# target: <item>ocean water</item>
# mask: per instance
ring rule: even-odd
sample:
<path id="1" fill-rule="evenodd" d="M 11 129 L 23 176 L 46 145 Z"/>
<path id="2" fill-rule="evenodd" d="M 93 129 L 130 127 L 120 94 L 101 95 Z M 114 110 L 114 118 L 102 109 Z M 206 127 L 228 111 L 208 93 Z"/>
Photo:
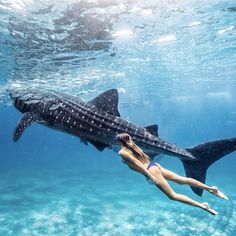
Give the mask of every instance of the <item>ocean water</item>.
<path id="1" fill-rule="evenodd" d="M 200 197 L 194 194 L 189 187 L 170 183 L 175 191 L 191 197 L 201 202 L 207 201 L 220 215 L 213 216 L 202 210 L 170 200 L 160 191 L 152 185 L 148 184 L 144 177 L 133 172 L 122 163 L 117 153 L 107 149 L 100 153 L 91 145 L 86 146 L 76 137 L 37 125 L 33 125 L 27 128 L 19 142 L 14 143 L 12 137 L 14 129 L 22 114 L 14 108 L 8 95 L 9 87 L 30 87 L 36 89 L 52 89 L 81 97 L 86 100 L 91 99 L 108 89 L 115 88 L 119 91 L 119 110 L 123 118 L 142 126 L 158 124 L 160 137 L 181 147 L 189 147 L 206 141 L 236 136 L 236 2 L 231 0 L 139 1 L 132 0 L 99 1 L 7 0 L 0 2 L 0 205 L 0 236 L 74 236 L 159 235 L 166 236 L 171 235 L 232 236 L 236 235 L 236 152 L 226 156 L 215 163 L 208 169 L 206 184 L 218 186 L 229 198 L 229 202 L 222 200 L 206 192 Z M 185 174 L 181 162 L 176 157 L 162 156 L 161 165 L 181 175 Z"/>

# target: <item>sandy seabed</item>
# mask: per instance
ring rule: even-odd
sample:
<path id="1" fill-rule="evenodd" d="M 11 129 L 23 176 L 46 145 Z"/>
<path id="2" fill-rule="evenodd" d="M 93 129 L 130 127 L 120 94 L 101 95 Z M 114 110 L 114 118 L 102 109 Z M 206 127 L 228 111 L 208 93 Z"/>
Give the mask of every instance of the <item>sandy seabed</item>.
<path id="1" fill-rule="evenodd" d="M 219 212 L 219 216 L 213 216 L 206 212 L 196 208 L 179 203 L 171 201 L 153 186 L 149 185 L 142 176 L 134 175 L 126 179 L 121 176 L 110 175 L 98 172 L 88 175 L 84 173 L 78 173 L 76 174 L 72 171 L 32 171 L 32 173 L 25 173 L 21 170 L 18 174 L 15 170 L 3 173 L 0 182 L 0 236 L 6 236 L 11 235 L 15 236 L 50 235 L 64 236 L 119 235 L 161 235 L 165 236 L 172 235 L 194 235 L 233 236 L 236 232 L 236 211 L 234 207 L 236 203 L 236 194 L 230 195 L 231 188 L 230 183 L 224 188 L 230 199 L 228 202 L 215 197 L 209 193 L 205 193 L 202 198 L 193 195 L 188 187 L 174 185 L 175 190 L 188 195 L 200 201 L 208 201 L 212 207 Z"/>

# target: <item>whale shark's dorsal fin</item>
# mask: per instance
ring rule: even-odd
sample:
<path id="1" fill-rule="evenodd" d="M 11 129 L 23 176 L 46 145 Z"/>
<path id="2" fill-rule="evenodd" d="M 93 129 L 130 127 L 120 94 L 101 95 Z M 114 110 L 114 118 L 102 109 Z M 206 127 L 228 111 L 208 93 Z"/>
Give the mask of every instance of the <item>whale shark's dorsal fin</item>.
<path id="1" fill-rule="evenodd" d="M 14 142 L 17 142 L 23 133 L 26 128 L 32 124 L 38 122 L 43 121 L 42 116 L 41 118 L 39 114 L 32 112 L 26 112 L 18 123 L 16 127 L 14 132 L 13 137 Z"/>
<path id="2" fill-rule="evenodd" d="M 153 135 L 158 137 L 159 136 L 158 133 L 158 126 L 159 125 L 156 124 L 152 125 L 144 127 L 147 131 Z"/>
<path id="3" fill-rule="evenodd" d="M 120 118 L 120 114 L 118 110 L 118 103 L 119 99 L 118 92 L 116 89 L 111 89 L 99 95 L 90 101 L 88 103 L 94 106 L 101 112 L 106 112 L 115 116 L 119 116 Z"/>

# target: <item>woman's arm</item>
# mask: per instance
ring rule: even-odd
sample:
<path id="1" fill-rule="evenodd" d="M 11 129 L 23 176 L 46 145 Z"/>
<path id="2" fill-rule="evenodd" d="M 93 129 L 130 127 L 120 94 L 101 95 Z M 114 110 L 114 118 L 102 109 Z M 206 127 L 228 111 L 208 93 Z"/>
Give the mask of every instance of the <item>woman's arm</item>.
<path id="1" fill-rule="evenodd" d="M 129 151 L 127 151 L 123 148 L 119 151 L 119 155 L 122 156 L 123 159 L 128 161 L 128 165 L 133 169 L 138 172 L 146 176 L 150 179 L 155 183 L 157 182 L 157 180 L 145 167 L 141 162 L 134 157 L 132 155 Z M 132 165 L 129 165 L 130 164 Z"/>

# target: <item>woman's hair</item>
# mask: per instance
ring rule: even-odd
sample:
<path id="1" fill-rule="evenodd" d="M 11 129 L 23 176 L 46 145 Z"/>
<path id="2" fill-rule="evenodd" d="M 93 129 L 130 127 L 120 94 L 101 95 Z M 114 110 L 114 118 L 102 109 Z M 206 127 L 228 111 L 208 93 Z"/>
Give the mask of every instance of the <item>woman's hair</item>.
<path id="1" fill-rule="evenodd" d="M 132 151 L 133 151 L 135 155 L 134 156 L 142 162 L 148 163 L 149 161 L 150 163 L 150 157 L 143 152 L 141 148 L 136 145 L 132 139 L 129 134 L 125 133 L 123 133 L 119 135 L 119 140 L 122 144 L 122 145 L 127 147 L 128 148 Z"/>
<path id="2" fill-rule="evenodd" d="M 149 156 L 144 153 L 141 148 L 137 146 L 131 138 L 130 137 L 130 141 L 132 145 L 132 151 L 134 151 L 136 155 L 134 156 L 141 161 L 147 163 L 151 161 L 149 160 L 151 160 Z"/>
<path id="3" fill-rule="evenodd" d="M 135 145 L 139 150 L 140 151 L 136 154 L 139 154 L 134 157 L 138 156 L 137 157 L 139 160 L 144 162 L 147 163 L 151 161 L 150 157 L 144 153 L 141 149 L 142 148 L 139 148 L 135 143 Z"/>

